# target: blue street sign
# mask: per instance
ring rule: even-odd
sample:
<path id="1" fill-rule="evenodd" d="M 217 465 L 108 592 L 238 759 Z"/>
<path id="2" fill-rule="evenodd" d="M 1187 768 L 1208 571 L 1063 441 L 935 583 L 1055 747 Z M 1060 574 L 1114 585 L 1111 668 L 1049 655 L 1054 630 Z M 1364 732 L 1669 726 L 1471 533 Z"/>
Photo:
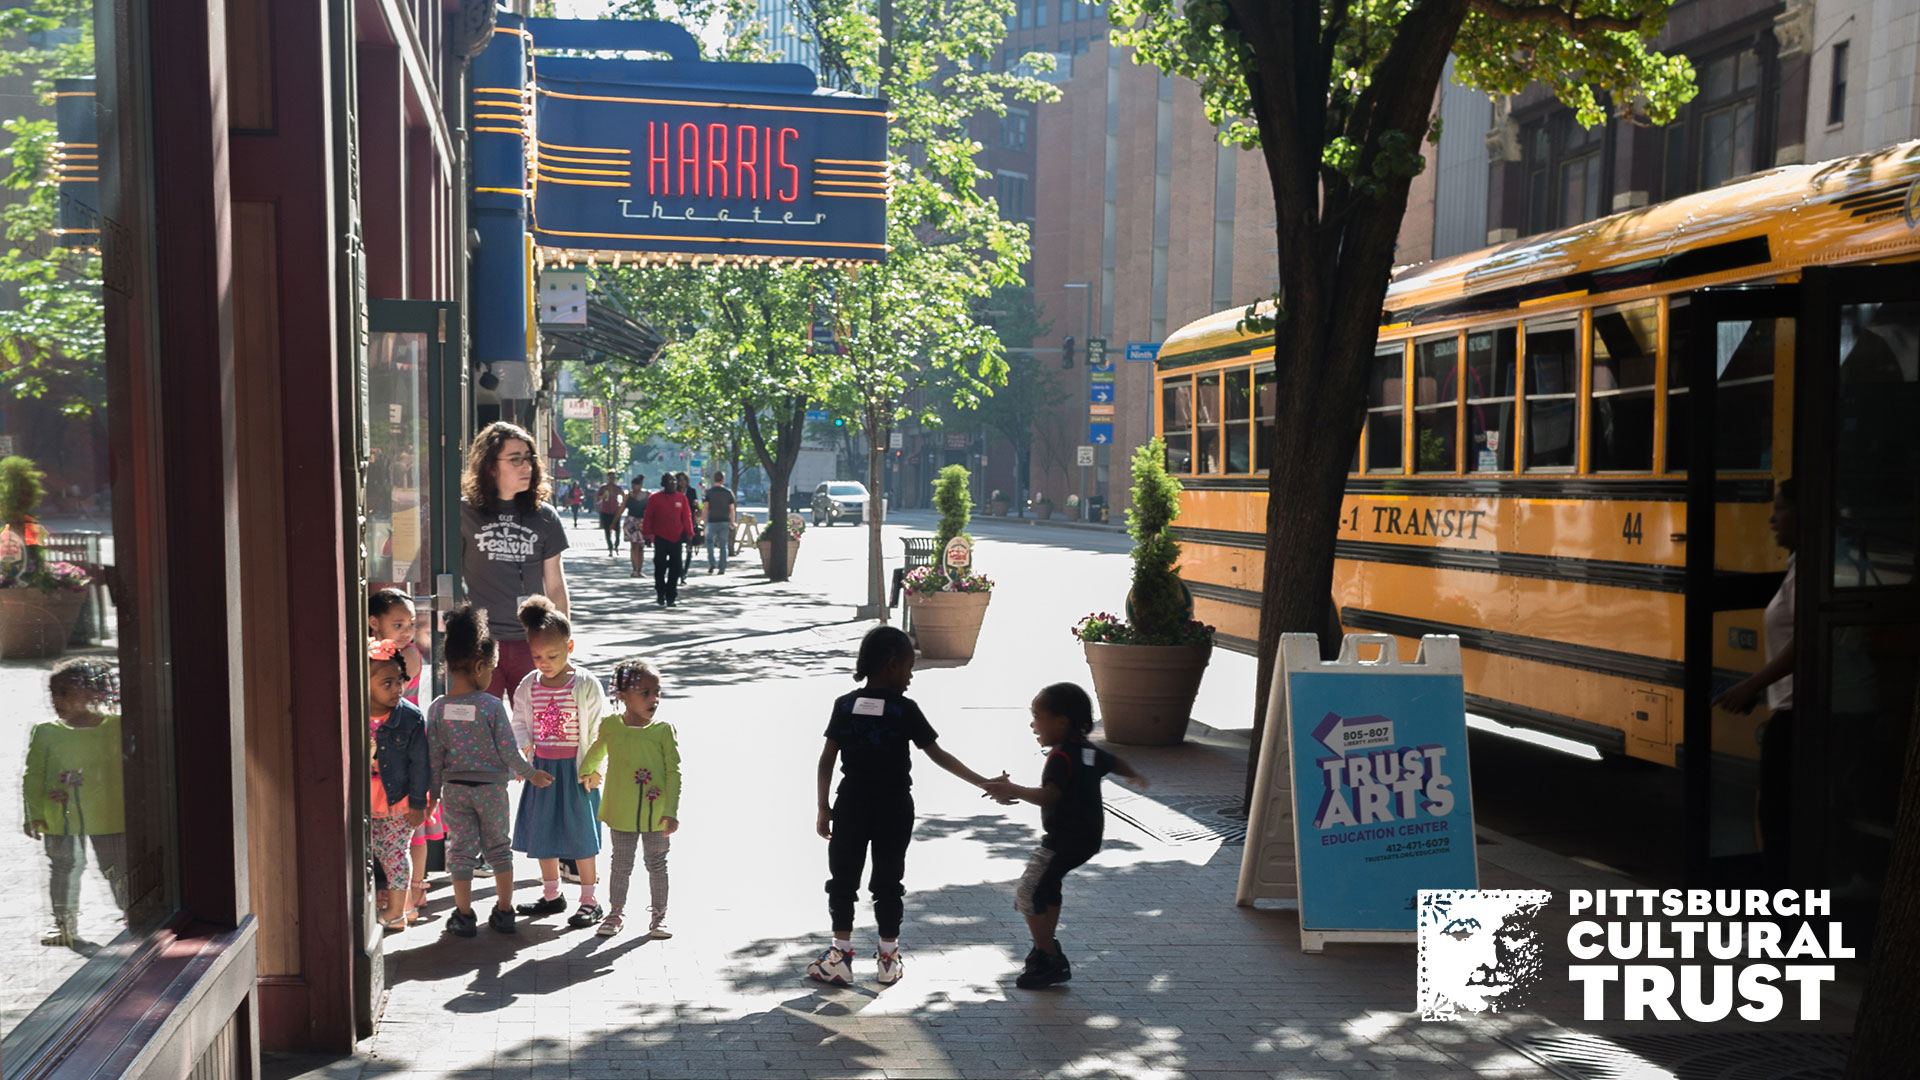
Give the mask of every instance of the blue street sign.
<path id="1" fill-rule="evenodd" d="M 1115 398 L 1113 383 L 1090 383 L 1089 398 L 1090 403 L 1101 404 L 1114 402 Z"/>
<path id="2" fill-rule="evenodd" d="M 1128 361 L 1139 362 L 1152 362 L 1156 360 L 1161 344 L 1152 342 L 1128 342 L 1125 349 L 1125 356 Z"/>
<path id="3" fill-rule="evenodd" d="M 808 409 L 805 414 L 805 420 L 810 421 L 824 422 L 830 419 L 829 414 L 826 410 L 822 410 Z"/>
<path id="4" fill-rule="evenodd" d="M 705 463 L 703 458 L 696 457 L 689 460 L 689 468 L 693 470 L 698 470 L 704 467 Z"/>
<path id="5" fill-rule="evenodd" d="M 1110 445 L 1113 441 L 1113 424 L 1109 422 L 1090 422 L 1088 426 L 1088 441 L 1095 445 Z"/>

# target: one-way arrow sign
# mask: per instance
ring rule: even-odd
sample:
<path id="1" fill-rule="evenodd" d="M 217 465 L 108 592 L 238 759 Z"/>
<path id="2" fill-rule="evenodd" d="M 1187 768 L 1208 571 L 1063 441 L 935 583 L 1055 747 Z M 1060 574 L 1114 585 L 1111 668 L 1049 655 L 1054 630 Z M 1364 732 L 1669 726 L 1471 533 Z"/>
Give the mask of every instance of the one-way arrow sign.
<path id="1" fill-rule="evenodd" d="M 1090 385 L 1089 398 L 1090 403 L 1099 404 L 1110 403 L 1115 400 L 1114 389 L 1114 383 L 1094 383 Z"/>
<path id="2" fill-rule="evenodd" d="M 1097 445 L 1104 445 L 1111 444 L 1113 440 L 1113 425 L 1109 423 L 1088 423 L 1088 441 Z"/>

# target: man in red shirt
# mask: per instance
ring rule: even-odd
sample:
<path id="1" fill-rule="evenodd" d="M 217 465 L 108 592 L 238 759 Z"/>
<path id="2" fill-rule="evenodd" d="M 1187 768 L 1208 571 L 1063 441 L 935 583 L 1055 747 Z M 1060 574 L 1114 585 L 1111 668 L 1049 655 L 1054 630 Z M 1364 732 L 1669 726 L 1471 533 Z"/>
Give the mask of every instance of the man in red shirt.
<path id="1" fill-rule="evenodd" d="M 686 542 L 692 538 L 694 530 L 690 506 L 685 495 L 678 490 L 675 476 L 671 472 L 661 476 L 661 487 L 646 502 L 641 525 L 643 540 L 653 547 L 656 603 L 664 608 L 677 605 L 677 590 Z"/>

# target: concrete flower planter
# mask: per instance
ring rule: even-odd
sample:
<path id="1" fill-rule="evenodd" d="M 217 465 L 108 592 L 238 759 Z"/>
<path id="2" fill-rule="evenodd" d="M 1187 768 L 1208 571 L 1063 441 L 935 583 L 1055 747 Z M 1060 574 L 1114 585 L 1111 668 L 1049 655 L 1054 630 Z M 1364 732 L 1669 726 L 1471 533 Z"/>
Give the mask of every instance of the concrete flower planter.
<path id="1" fill-rule="evenodd" d="M 764 537 L 756 545 L 764 572 L 770 567 L 773 559 L 772 540 Z M 800 545 L 799 539 L 790 539 L 787 547 L 786 562 L 786 576 L 790 579 L 795 566 Z"/>
<path id="2" fill-rule="evenodd" d="M 1191 710 L 1211 655 L 1212 645 L 1185 646 L 1131 645 L 1083 642 L 1084 653 L 1091 669 L 1106 740 L 1124 745 L 1173 745 L 1182 742 L 1191 718 Z"/>
<path id="3" fill-rule="evenodd" d="M 1035 504 L 1032 509 L 1036 519 L 1041 520 L 1047 520 L 1052 517 L 1054 506 L 1050 501 L 1045 503 Z"/>
<path id="4" fill-rule="evenodd" d="M 32 588 L 0 588 L 0 658 L 10 659 L 58 656 L 64 651 L 87 596 L 86 590 L 67 590 L 55 591 Z"/>
<path id="5" fill-rule="evenodd" d="M 910 595 L 908 599 L 914 636 L 921 652 L 926 658 L 945 659 L 970 659 L 974 653 L 979 633 L 991 596 L 989 592 L 943 592 L 927 595 Z"/>

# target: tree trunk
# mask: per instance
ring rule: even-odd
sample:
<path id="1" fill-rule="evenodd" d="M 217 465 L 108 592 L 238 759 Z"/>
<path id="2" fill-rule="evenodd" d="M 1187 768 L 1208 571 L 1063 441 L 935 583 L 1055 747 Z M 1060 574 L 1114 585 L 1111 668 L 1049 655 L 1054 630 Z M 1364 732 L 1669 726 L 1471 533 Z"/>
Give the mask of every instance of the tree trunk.
<path id="1" fill-rule="evenodd" d="M 882 500 L 882 473 L 887 433 L 879 432 L 869 437 L 867 472 L 868 503 L 865 515 L 868 529 L 868 611 L 884 625 L 889 615 L 884 579 Z M 869 416 L 868 430 L 870 434 L 877 430 L 873 423 L 874 417 Z"/>
<path id="2" fill-rule="evenodd" d="M 1412 175 L 1374 175 L 1369 195 L 1322 172 L 1324 63 L 1320 41 L 1303 16 L 1236 2 L 1236 15 L 1250 26 L 1255 57 L 1249 85 L 1275 202 L 1281 318 L 1275 329 L 1277 396 L 1273 454 L 1269 460 L 1269 495 L 1253 729 L 1244 787 L 1249 806 L 1267 718 L 1265 711 L 1283 633 L 1310 632 L 1320 636 L 1323 657 L 1338 649 L 1339 627 L 1331 602 L 1335 543 L 1346 477 L 1363 421 L 1366 381 Z M 1380 163 L 1384 134 L 1403 132 L 1416 147 L 1430 126 L 1434 90 L 1466 8 L 1466 0 L 1439 0 L 1416 7 L 1403 23 L 1380 70 L 1394 72 L 1392 83 L 1377 83 L 1358 142 L 1365 148 L 1355 175 L 1366 176 Z"/>
<path id="3" fill-rule="evenodd" d="M 1892 849 L 1881 895 L 1878 922 L 1846 1072 L 1847 1080 L 1863 1080 L 1908 1074 L 1920 1057 L 1920 1038 L 1914 1020 L 1920 1009 L 1920 923 L 1920 698 L 1917 694 L 1909 736 Z"/>
<path id="4" fill-rule="evenodd" d="M 748 409 L 747 416 L 749 434 L 757 455 L 769 476 L 769 520 L 762 536 L 770 540 L 771 564 L 764 569 L 770 581 L 787 581 L 787 555 L 790 539 L 786 524 L 788 509 L 787 485 L 801 445 L 807 403 L 803 396 L 795 396 L 775 408 L 775 439 L 770 445 L 763 436 L 756 410 Z"/>

